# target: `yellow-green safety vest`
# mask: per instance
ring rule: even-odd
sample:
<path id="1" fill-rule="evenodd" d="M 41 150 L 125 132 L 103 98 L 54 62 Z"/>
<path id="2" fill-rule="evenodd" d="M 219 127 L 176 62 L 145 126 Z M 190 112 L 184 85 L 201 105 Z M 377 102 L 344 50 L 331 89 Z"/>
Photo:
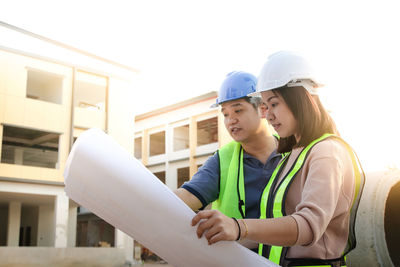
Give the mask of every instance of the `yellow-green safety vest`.
<path id="1" fill-rule="evenodd" d="M 217 209 L 227 216 L 237 218 L 245 218 L 245 191 L 244 182 L 243 159 L 243 149 L 240 143 L 235 141 L 232 141 L 218 150 L 220 170 L 220 185 L 219 198 L 212 203 L 212 209 Z"/>
<path id="2" fill-rule="evenodd" d="M 286 175 L 275 190 L 276 184 L 285 164 L 287 163 L 290 153 L 286 154 L 284 158 L 278 165 L 274 171 L 268 183 L 263 192 L 260 205 L 260 219 L 273 218 L 277 218 L 286 215 L 285 210 L 285 201 L 287 192 L 294 178 L 303 165 L 312 147 L 319 142 L 329 137 L 338 139 L 344 144 L 351 157 L 355 178 L 355 192 L 350 214 L 349 235 L 346 247 L 341 258 L 331 260 L 309 259 L 299 259 L 299 261 L 290 263 L 290 266 L 345 266 L 345 261 L 344 256 L 356 246 L 355 229 L 354 230 L 356 213 L 363 189 L 365 181 L 365 176 L 357 156 L 351 147 L 341 138 L 332 134 L 324 134 L 319 138 L 311 142 L 308 146 L 303 149 Z M 287 252 L 288 248 L 279 246 L 271 246 L 263 244 L 259 244 L 259 254 L 267 258 L 277 264 L 282 264 Z M 336 265 L 331 265 L 335 262 Z"/>

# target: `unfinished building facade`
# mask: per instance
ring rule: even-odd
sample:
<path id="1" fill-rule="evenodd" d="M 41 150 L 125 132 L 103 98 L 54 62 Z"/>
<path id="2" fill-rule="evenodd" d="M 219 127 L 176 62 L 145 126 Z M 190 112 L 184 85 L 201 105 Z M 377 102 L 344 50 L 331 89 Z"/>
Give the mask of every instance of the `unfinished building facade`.
<path id="1" fill-rule="evenodd" d="M 0 51 L 0 246 L 7 250 L 7 259 L 19 258 L 28 262 L 16 262 L 22 265 L 28 263 L 33 251 L 30 247 L 45 247 L 47 258 L 57 254 L 51 248 L 99 247 L 100 246 L 126 250 L 130 253 L 120 252 L 124 263 L 126 253 L 128 260 L 132 259 L 133 241 L 124 234 L 68 198 L 65 194 L 63 172 L 69 152 L 75 139 L 85 130 L 94 127 L 104 130 L 127 149 L 133 152 L 133 125 L 134 112 L 126 96 L 132 94 L 134 80 L 137 74 L 134 69 L 102 58 L 1 22 L 0 27 L 1 42 Z M 89 253 L 82 250 L 82 258 Z M 79 256 L 79 250 L 72 252 Z"/>

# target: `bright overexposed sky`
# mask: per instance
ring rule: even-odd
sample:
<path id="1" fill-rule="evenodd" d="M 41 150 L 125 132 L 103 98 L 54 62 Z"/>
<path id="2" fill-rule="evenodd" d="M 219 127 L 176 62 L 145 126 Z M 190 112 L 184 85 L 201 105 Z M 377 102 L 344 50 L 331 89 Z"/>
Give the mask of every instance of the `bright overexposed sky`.
<path id="1" fill-rule="evenodd" d="M 293 50 L 302 52 L 310 57 L 318 68 L 322 82 L 327 85 L 322 89 L 323 104 L 331 111 L 342 135 L 357 151 L 367 172 L 395 166 L 400 167 L 400 119 L 400 92 L 400 47 L 398 6 L 397 1 L 324 1 L 318 0 L 314 1 L 222 0 L 111 0 L 107 1 L 77 0 L 0 0 L 0 20 L 7 23 L 133 67 L 140 71 L 138 86 L 134 91 L 132 102 L 138 114 L 212 91 L 217 91 L 226 74 L 234 70 L 242 70 L 258 74 L 268 55 L 279 50 Z"/>

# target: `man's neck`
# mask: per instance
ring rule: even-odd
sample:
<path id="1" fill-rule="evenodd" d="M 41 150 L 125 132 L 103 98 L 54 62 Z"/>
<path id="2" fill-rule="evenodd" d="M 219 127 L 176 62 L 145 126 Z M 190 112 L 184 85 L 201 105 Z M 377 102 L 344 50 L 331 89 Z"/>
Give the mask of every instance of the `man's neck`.
<path id="1" fill-rule="evenodd" d="M 275 137 L 269 134 L 263 134 L 254 139 L 250 142 L 245 142 L 241 143 L 242 146 L 245 152 L 256 158 L 262 162 L 265 165 L 269 157 L 274 150 L 276 150 L 278 142 L 277 141 Z"/>

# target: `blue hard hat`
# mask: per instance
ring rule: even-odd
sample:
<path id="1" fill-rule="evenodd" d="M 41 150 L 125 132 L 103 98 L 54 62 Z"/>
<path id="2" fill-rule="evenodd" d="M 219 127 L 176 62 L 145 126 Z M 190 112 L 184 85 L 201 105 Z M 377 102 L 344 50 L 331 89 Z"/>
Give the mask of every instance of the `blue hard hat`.
<path id="1" fill-rule="evenodd" d="M 246 97 L 251 93 L 256 91 L 257 78 L 253 75 L 249 73 L 241 71 L 234 71 L 229 73 L 222 84 L 219 90 L 219 94 L 215 104 L 211 107 L 216 107 L 221 104 L 225 102 L 234 100 Z"/>

